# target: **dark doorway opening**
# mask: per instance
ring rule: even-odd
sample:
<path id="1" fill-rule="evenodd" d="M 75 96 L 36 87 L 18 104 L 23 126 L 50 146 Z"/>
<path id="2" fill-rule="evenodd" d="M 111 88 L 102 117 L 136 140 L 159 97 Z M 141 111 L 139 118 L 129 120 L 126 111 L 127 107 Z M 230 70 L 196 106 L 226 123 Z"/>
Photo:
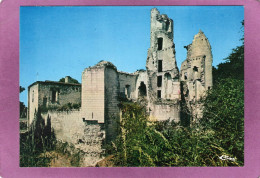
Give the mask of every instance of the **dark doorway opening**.
<path id="1" fill-rule="evenodd" d="M 142 83 L 141 81 L 141 83 L 138 89 L 139 89 L 139 96 L 146 96 L 147 95 L 146 86 L 143 81 Z"/>

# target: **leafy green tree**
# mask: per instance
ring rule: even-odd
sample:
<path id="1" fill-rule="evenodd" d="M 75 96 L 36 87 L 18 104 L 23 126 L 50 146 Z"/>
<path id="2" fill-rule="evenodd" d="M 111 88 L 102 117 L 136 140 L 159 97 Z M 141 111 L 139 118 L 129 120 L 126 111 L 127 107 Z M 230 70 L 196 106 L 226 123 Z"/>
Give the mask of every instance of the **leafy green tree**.
<path id="1" fill-rule="evenodd" d="M 215 141 L 231 154 L 239 160 L 240 166 L 243 162 L 244 148 L 244 90 L 244 84 L 243 80 L 227 78 L 222 80 L 209 92 L 207 97 L 204 102 L 204 106 L 203 119 L 201 119 L 200 124 L 206 129 L 214 132 L 215 137 Z"/>
<path id="2" fill-rule="evenodd" d="M 231 53 L 228 57 L 224 59 L 225 62 L 220 63 L 217 67 L 216 69 L 214 66 L 213 71 L 213 78 L 215 82 L 219 81 L 219 80 L 227 78 L 231 78 L 235 79 L 244 80 L 244 34 L 242 38 L 241 37 L 242 45 L 237 47 L 233 49 Z M 241 22 L 242 26 L 241 28 L 242 34 L 244 31 L 244 21 Z"/>
<path id="3" fill-rule="evenodd" d="M 21 86 L 19 88 L 21 94 L 25 89 L 25 88 Z"/>
<path id="4" fill-rule="evenodd" d="M 113 156 L 114 165 L 119 166 L 132 166 L 136 167 L 151 166 L 204 166 L 236 166 L 240 165 L 237 161 L 223 160 L 219 159 L 223 155 L 227 156 L 231 158 L 233 155 L 223 148 L 219 142 L 218 142 L 214 131 L 209 129 L 203 130 L 200 124 L 189 127 L 183 127 L 173 121 L 153 122 L 149 122 L 144 109 L 136 103 L 132 104 L 128 104 L 124 103 L 121 107 L 122 111 L 121 132 L 113 144 Z"/>
<path id="5" fill-rule="evenodd" d="M 122 103 L 121 105 L 122 115 L 120 124 L 121 128 L 121 132 L 113 144 L 115 157 L 114 160 L 115 165 L 120 166 L 159 166 L 165 162 L 164 159 L 168 156 L 164 155 L 170 151 L 170 146 L 166 138 L 161 133 L 157 131 L 152 123 L 148 121 L 148 118 L 145 111 L 145 108 L 135 103 Z"/>
<path id="6" fill-rule="evenodd" d="M 78 80 L 75 79 L 69 76 L 68 76 L 70 79 L 70 83 L 79 84 Z M 65 78 L 62 78 L 58 81 L 61 82 L 65 83 Z"/>
<path id="7" fill-rule="evenodd" d="M 210 90 L 207 97 L 204 101 L 204 107 L 203 118 L 200 122 L 203 126 L 205 130 L 213 131 L 216 138 L 215 141 L 220 144 L 223 148 L 234 157 L 236 157 L 239 165 L 243 165 L 244 149 L 244 42 L 242 37 L 243 44 L 239 46 L 232 50 L 231 54 L 225 59 L 225 62 L 218 65 L 218 68 L 214 68 L 213 71 L 214 85 L 212 90 Z M 242 25 L 243 29 L 244 22 L 243 20 Z"/>
<path id="8" fill-rule="evenodd" d="M 20 102 L 20 118 L 25 118 L 27 114 L 27 108 L 24 103 L 20 101 L 19 104 Z M 19 92 L 21 93 L 26 89 L 24 87 L 20 86 L 19 88 Z"/>

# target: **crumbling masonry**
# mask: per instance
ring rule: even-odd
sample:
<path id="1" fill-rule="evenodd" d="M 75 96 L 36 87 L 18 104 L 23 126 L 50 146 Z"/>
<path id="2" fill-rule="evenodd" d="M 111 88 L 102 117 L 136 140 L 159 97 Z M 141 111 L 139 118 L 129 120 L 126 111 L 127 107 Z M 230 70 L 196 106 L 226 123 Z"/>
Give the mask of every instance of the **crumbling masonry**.
<path id="1" fill-rule="evenodd" d="M 103 142 L 108 142 L 115 138 L 120 112 L 118 105 L 122 99 L 127 99 L 134 102 L 138 101 L 145 101 L 147 105 L 147 110 L 151 120 L 163 121 L 169 119 L 178 122 L 181 120 L 181 106 L 185 104 L 194 118 L 201 117 L 202 108 L 199 101 L 206 91 L 212 87 L 212 58 L 211 47 L 208 40 L 202 31 L 195 35 L 192 43 L 186 46 L 187 52 L 186 60 L 182 63 L 180 73 L 176 63 L 173 25 L 173 20 L 164 15 L 160 15 L 158 10 L 155 8 L 151 10 L 151 23 L 150 46 L 147 57 L 146 66 L 146 70 L 141 70 L 131 74 L 119 71 L 112 63 L 105 61 L 101 61 L 97 65 L 85 69 L 82 74 L 82 84 L 72 84 L 67 77 L 65 83 L 48 81 L 42 82 L 36 82 L 29 86 L 28 91 L 28 123 L 31 124 L 34 117 L 34 112 L 42 107 L 47 108 L 58 106 L 70 103 L 75 104 L 81 103 L 81 108 L 77 110 L 67 111 L 49 111 L 43 114 L 44 119 L 49 114 L 52 120 L 52 124 L 57 138 L 63 141 L 71 143 L 82 150 L 86 150 L 87 154 L 85 166 L 93 165 L 99 159 L 98 155 L 103 151 L 101 146 Z"/>

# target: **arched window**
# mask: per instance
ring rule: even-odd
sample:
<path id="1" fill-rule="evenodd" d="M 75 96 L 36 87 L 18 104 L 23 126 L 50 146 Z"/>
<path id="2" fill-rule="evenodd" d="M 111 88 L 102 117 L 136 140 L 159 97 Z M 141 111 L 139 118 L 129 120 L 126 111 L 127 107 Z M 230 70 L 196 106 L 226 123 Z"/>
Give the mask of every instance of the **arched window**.
<path id="1" fill-rule="evenodd" d="M 131 90 L 130 89 L 130 85 L 125 85 L 125 96 L 128 98 L 130 98 L 130 94 Z"/>

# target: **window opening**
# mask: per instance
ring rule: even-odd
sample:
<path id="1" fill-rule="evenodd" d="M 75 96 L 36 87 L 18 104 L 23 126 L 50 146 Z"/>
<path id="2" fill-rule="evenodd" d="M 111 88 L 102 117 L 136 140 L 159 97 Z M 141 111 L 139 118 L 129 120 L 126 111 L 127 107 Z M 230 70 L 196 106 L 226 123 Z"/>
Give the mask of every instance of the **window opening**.
<path id="1" fill-rule="evenodd" d="M 198 67 L 196 66 L 194 66 L 193 69 L 194 72 L 198 72 Z"/>
<path id="2" fill-rule="evenodd" d="M 125 88 L 125 96 L 128 98 L 130 98 L 130 85 L 126 85 Z"/>
<path id="3" fill-rule="evenodd" d="M 158 72 L 162 72 L 162 60 L 158 60 Z"/>
<path id="4" fill-rule="evenodd" d="M 163 46 L 163 38 L 158 38 L 158 50 L 162 50 Z"/>
<path id="5" fill-rule="evenodd" d="M 157 87 L 161 87 L 162 85 L 162 76 L 158 76 L 157 79 Z"/>
<path id="6" fill-rule="evenodd" d="M 52 93 L 52 102 L 55 102 L 56 100 L 56 91 L 53 90 Z"/>
<path id="7" fill-rule="evenodd" d="M 46 95 L 43 99 L 43 106 L 46 107 L 47 105 L 47 99 Z"/>
<path id="8" fill-rule="evenodd" d="M 184 75 L 184 79 L 187 80 L 187 72 L 185 72 Z"/>
<path id="9" fill-rule="evenodd" d="M 157 98 L 160 99 L 161 99 L 161 90 L 157 90 Z"/>

